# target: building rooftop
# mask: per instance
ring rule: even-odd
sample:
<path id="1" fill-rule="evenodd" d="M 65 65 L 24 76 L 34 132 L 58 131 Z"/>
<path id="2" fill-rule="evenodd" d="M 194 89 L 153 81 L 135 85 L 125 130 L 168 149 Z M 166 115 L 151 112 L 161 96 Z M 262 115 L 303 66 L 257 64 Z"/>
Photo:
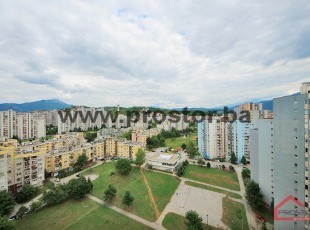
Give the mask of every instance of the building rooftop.
<path id="1" fill-rule="evenodd" d="M 160 153 L 156 153 L 148 160 L 153 161 L 155 161 L 165 163 L 175 163 L 179 158 L 179 154 L 168 154 Z"/>

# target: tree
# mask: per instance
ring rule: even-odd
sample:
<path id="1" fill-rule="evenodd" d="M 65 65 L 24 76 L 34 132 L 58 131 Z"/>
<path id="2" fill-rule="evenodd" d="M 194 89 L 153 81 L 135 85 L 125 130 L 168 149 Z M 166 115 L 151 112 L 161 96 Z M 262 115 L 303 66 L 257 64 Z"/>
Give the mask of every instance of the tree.
<path id="1" fill-rule="evenodd" d="M 97 133 L 92 131 L 88 132 L 85 133 L 85 139 L 88 141 L 86 142 L 91 142 L 95 140 L 97 136 Z"/>
<path id="2" fill-rule="evenodd" d="M 139 148 L 136 154 L 136 157 L 135 164 L 139 166 L 139 167 L 144 164 L 145 160 L 145 158 L 146 154 L 144 150 Z"/>
<path id="3" fill-rule="evenodd" d="M 210 162 L 207 162 L 207 168 L 211 168 L 211 166 Z"/>
<path id="4" fill-rule="evenodd" d="M 244 155 L 241 159 L 241 163 L 244 165 L 248 164 L 247 163 L 247 161 Z"/>
<path id="5" fill-rule="evenodd" d="M 226 168 L 224 164 L 222 166 L 223 171 L 224 170 L 226 169 Z"/>
<path id="6" fill-rule="evenodd" d="M 13 196 L 8 192 L 4 190 L 0 191 L 0 216 L 6 215 L 11 213 L 13 211 L 15 203 Z"/>
<path id="7" fill-rule="evenodd" d="M 87 154 L 81 154 L 83 155 L 79 155 L 78 160 L 77 158 L 76 166 L 81 168 L 86 165 L 86 164 L 88 160 L 87 156 L 85 155 Z"/>
<path id="8" fill-rule="evenodd" d="M 104 195 L 104 201 L 110 202 L 113 198 L 115 198 L 117 191 L 117 190 L 114 185 L 109 184 L 108 188 L 105 190 Z"/>
<path id="9" fill-rule="evenodd" d="M 258 184 L 252 180 L 251 180 L 247 183 L 246 190 L 246 197 L 249 204 L 252 208 L 257 210 L 258 209 L 262 208 L 264 205 L 263 199 L 263 195 L 261 193 L 260 188 Z"/>
<path id="10" fill-rule="evenodd" d="M 126 140 L 131 140 L 132 136 L 132 130 L 130 130 L 128 131 L 123 133 L 122 137 L 128 139 Z"/>
<path id="11" fill-rule="evenodd" d="M 229 171 L 231 172 L 235 172 L 235 170 L 233 166 L 231 164 L 229 167 Z"/>
<path id="12" fill-rule="evenodd" d="M 47 205 L 52 205 L 60 203 L 67 199 L 68 195 L 67 194 L 63 189 L 61 186 L 57 186 L 59 187 L 56 187 L 44 192 L 42 197 L 43 201 L 47 203 Z"/>
<path id="13" fill-rule="evenodd" d="M 196 162 L 201 166 L 203 166 L 205 164 L 205 160 L 204 162 L 203 158 L 199 157 L 198 161 Z"/>
<path id="14" fill-rule="evenodd" d="M 188 229 L 195 230 L 203 230 L 203 228 L 202 217 L 195 211 L 191 210 L 187 212 L 186 213 L 185 219 L 186 218 L 185 224 L 186 224 Z"/>
<path id="15" fill-rule="evenodd" d="M 92 186 L 91 182 L 87 181 L 85 177 L 82 176 L 77 179 L 71 179 L 65 187 L 65 189 L 69 196 L 77 200 L 82 198 L 91 191 L 92 187 Z"/>
<path id="16" fill-rule="evenodd" d="M 185 150 L 186 150 L 187 146 L 184 142 L 181 146 L 182 149 Z"/>
<path id="17" fill-rule="evenodd" d="M 193 158 L 197 155 L 198 151 L 194 144 L 194 142 L 190 141 L 188 145 L 187 146 L 186 150 L 189 155 L 190 158 Z"/>
<path id="18" fill-rule="evenodd" d="M 28 201 L 38 194 L 39 190 L 38 188 L 31 185 L 25 185 L 23 186 L 22 186 L 21 190 L 17 193 L 15 197 L 15 201 L 18 203 L 23 203 Z"/>
<path id="19" fill-rule="evenodd" d="M 236 164 L 237 160 L 236 156 L 234 152 L 231 153 L 230 161 L 232 164 Z"/>
<path id="20" fill-rule="evenodd" d="M 130 192 L 128 191 L 126 191 L 123 197 L 122 203 L 125 205 L 129 206 L 128 207 L 133 204 L 134 198 Z"/>
<path id="21" fill-rule="evenodd" d="M 13 221 L 9 221 L 7 217 L 5 216 L 1 216 L 0 214 L 0 229 L 3 230 L 14 230 L 15 228 L 15 222 Z"/>
<path id="22" fill-rule="evenodd" d="M 128 175 L 132 168 L 131 163 L 128 159 L 124 158 L 120 158 L 122 159 L 118 159 L 115 167 L 118 173 L 122 175 Z"/>
<path id="23" fill-rule="evenodd" d="M 19 218 L 24 216 L 28 210 L 28 208 L 24 206 L 21 206 L 16 214 L 17 217 Z"/>

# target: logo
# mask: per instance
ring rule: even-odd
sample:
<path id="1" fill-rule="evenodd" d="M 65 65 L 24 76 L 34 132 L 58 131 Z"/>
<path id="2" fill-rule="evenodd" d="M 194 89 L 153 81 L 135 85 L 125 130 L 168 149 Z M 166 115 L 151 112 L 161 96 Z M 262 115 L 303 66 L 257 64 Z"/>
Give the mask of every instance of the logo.
<path id="1" fill-rule="evenodd" d="M 274 212 L 274 220 L 283 221 L 301 221 L 310 220 L 310 218 L 309 214 L 304 208 L 304 204 L 299 201 L 298 200 L 298 199 L 291 195 L 289 195 L 276 206 L 275 205 Z M 295 208 L 296 209 L 285 209 L 281 207 L 283 207 L 290 202 L 293 202 L 295 205 L 295 207 L 299 207 L 299 210 Z"/>

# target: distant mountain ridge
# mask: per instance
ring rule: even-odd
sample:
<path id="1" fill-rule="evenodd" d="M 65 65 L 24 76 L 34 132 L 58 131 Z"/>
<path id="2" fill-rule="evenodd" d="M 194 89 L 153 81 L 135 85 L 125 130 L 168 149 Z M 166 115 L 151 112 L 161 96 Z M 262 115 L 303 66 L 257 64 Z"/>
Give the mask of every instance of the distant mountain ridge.
<path id="1" fill-rule="evenodd" d="M 68 104 L 57 99 L 53 99 L 51 100 L 43 100 L 31 102 L 23 103 L 19 104 L 15 103 L 6 103 L 0 104 L 0 111 L 13 110 L 17 112 L 31 112 L 37 110 L 47 110 L 64 109 L 72 106 Z"/>

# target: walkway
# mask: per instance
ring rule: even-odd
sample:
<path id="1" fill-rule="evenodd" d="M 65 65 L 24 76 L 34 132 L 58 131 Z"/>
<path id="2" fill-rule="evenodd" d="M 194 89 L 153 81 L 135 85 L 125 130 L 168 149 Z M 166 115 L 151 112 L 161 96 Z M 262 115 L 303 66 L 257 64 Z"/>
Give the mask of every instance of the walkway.
<path id="1" fill-rule="evenodd" d="M 102 200 L 94 196 L 88 194 L 87 197 L 92 200 L 102 205 L 106 205 L 108 207 L 119 213 L 124 215 L 136 221 L 141 223 L 154 229 L 165 229 L 156 223 L 148 221 L 140 217 L 126 211 L 117 207 L 106 203 Z"/>

